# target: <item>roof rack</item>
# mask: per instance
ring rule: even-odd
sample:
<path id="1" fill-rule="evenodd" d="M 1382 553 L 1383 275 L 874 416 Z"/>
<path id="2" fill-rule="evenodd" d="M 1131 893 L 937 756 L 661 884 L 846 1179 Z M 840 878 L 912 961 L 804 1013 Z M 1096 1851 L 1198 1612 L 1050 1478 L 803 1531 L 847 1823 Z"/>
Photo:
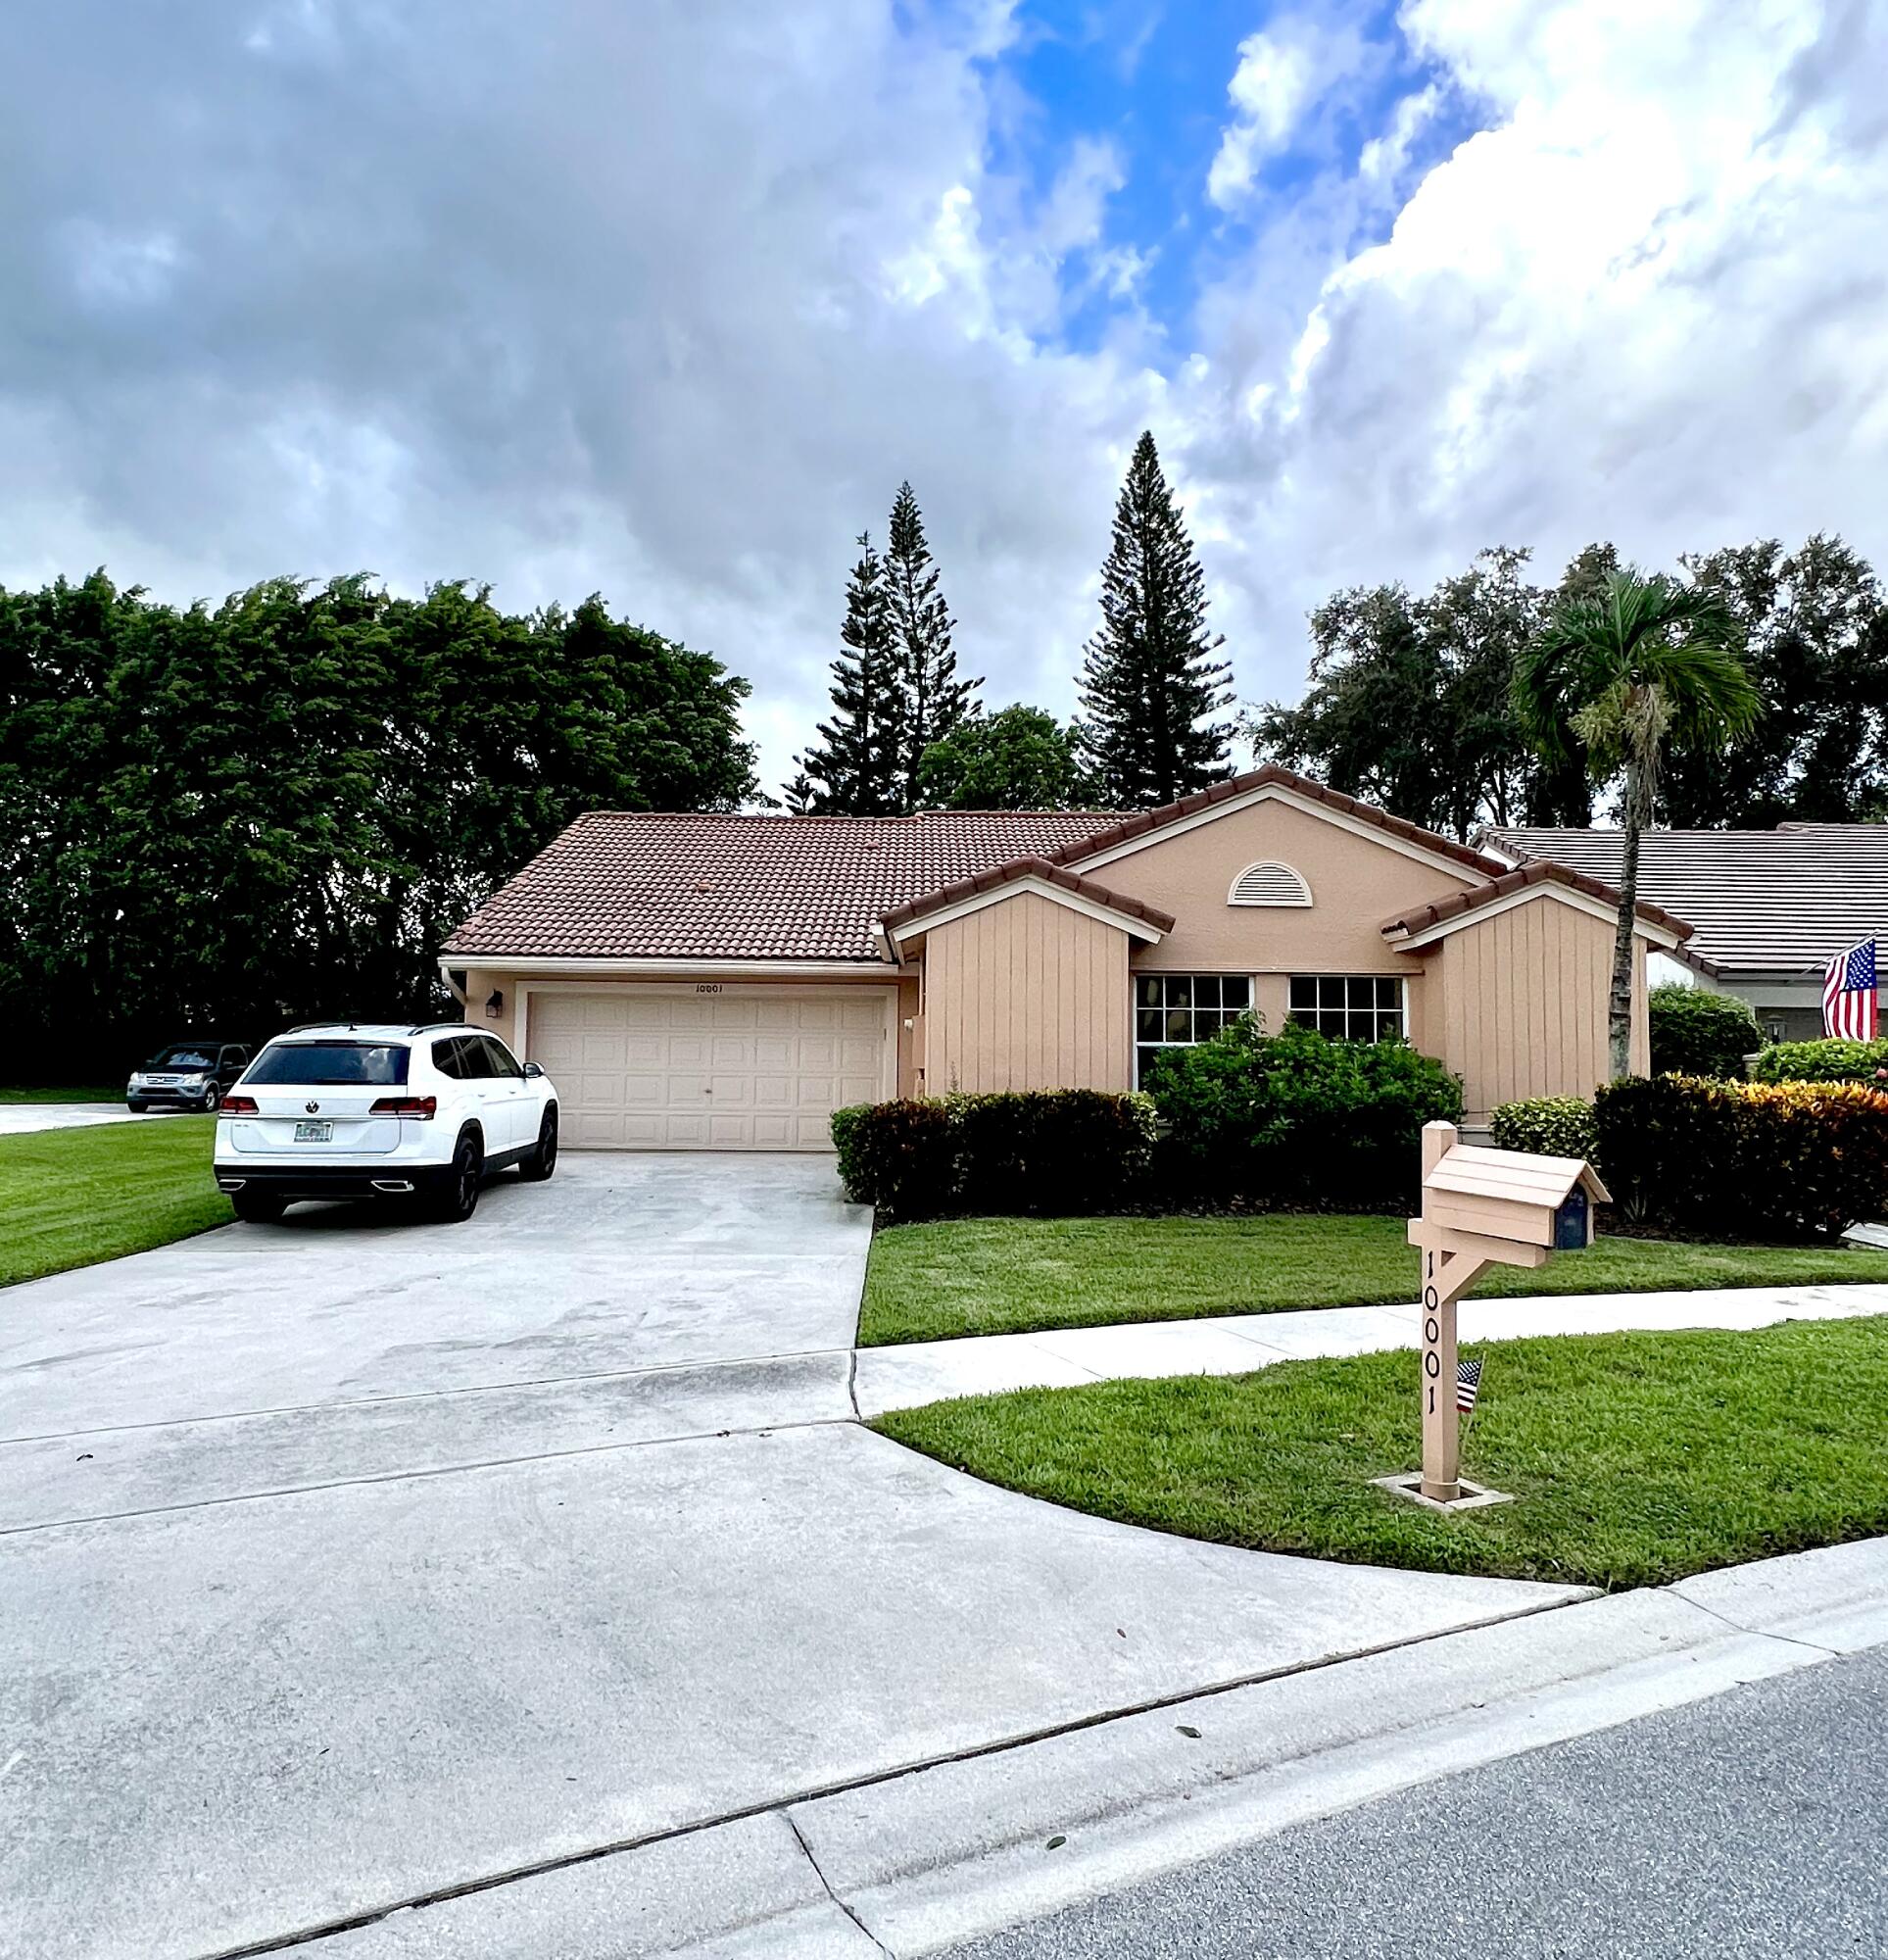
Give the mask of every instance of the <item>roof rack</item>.
<path id="1" fill-rule="evenodd" d="M 462 1021 L 437 1021 L 433 1022 L 416 1024 L 406 1030 L 410 1037 L 435 1029 L 463 1029 L 467 1024 Z"/>

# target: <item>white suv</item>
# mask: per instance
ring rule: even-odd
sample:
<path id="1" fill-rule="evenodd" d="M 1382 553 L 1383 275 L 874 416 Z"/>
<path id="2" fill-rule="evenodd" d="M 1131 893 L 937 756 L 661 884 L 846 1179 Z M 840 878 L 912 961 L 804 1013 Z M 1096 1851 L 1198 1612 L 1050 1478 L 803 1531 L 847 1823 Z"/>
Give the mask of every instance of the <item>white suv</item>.
<path id="1" fill-rule="evenodd" d="M 485 1173 L 516 1163 L 525 1179 L 539 1182 L 552 1176 L 557 1152 L 557 1107 L 555 1087 L 536 1063 L 520 1064 L 498 1038 L 458 1023 L 299 1027 L 267 1044 L 224 1098 L 217 1126 L 214 1168 L 218 1184 L 243 1220 L 273 1221 L 294 1200 L 419 1197 L 439 1219 L 457 1221 L 471 1217 Z"/>

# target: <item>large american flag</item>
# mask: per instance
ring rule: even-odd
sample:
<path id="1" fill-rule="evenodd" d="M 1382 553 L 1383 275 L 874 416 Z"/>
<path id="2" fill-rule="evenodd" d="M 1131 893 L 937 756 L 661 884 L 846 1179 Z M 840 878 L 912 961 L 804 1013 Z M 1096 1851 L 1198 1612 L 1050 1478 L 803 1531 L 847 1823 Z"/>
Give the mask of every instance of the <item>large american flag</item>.
<path id="1" fill-rule="evenodd" d="M 1825 1037 L 1870 1042 L 1877 1037 L 1878 1019 L 1876 943 L 1871 938 L 1832 957 L 1826 965 L 1822 999 Z"/>

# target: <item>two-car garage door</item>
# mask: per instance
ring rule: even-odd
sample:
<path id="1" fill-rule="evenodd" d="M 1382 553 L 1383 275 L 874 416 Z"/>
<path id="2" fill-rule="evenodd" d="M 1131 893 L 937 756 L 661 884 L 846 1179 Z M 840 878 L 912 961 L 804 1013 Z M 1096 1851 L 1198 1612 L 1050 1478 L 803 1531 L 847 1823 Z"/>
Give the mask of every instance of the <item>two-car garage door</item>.
<path id="1" fill-rule="evenodd" d="M 546 1068 L 557 1088 L 563 1140 L 570 1147 L 600 1149 L 831 1150 L 829 1117 L 834 1108 L 886 1097 L 892 1050 L 892 990 L 876 988 L 749 988 L 705 986 L 627 989 L 530 990 L 525 1051 Z"/>

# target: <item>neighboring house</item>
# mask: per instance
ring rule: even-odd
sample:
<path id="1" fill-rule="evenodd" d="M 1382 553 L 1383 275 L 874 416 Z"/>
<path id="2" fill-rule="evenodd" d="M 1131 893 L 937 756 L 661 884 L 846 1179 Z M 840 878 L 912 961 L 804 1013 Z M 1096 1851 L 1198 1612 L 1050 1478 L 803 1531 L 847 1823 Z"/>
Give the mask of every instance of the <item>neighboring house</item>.
<path id="1" fill-rule="evenodd" d="M 1603 883 L 1551 865 L 1507 872 L 1490 858 L 1270 765 L 1167 808 L 1139 814 L 930 812 L 909 817 L 839 818 L 596 812 L 575 822 L 452 936 L 441 963 L 471 1017 L 496 1028 L 557 1078 L 568 1143 L 618 1149 L 827 1149 L 833 1107 L 900 1095 L 1077 1086 L 1128 1091 L 1159 1050 L 1195 1042 L 1253 1009 L 1273 1028 L 1290 1017 L 1353 1038 L 1399 1032 L 1463 1076 L 1470 1121 L 1514 1096 L 1590 1092 L 1606 1075 L 1606 997 L 1617 898 Z M 1640 911 L 1638 991 L 1647 948 L 1674 950 L 1689 928 L 1649 905 Z M 1645 1065 L 1642 1010 L 1634 1050 Z"/>
<path id="2" fill-rule="evenodd" d="M 1820 999 L 1824 967 L 1833 955 L 1872 937 L 1888 937 L 1888 825 L 1785 823 L 1769 830 L 1688 830 L 1645 832 L 1641 842 L 1639 896 L 1689 920 L 1694 932 L 1684 945 L 1653 958 L 1651 981 L 1675 980 L 1744 998 L 1771 1040 L 1815 1039 L 1823 1034 Z M 1510 864 L 1556 862 L 1605 882 L 1619 879 L 1622 863 L 1622 832 L 1608 829 L 1488 828 L 1476 842 Z"/>

